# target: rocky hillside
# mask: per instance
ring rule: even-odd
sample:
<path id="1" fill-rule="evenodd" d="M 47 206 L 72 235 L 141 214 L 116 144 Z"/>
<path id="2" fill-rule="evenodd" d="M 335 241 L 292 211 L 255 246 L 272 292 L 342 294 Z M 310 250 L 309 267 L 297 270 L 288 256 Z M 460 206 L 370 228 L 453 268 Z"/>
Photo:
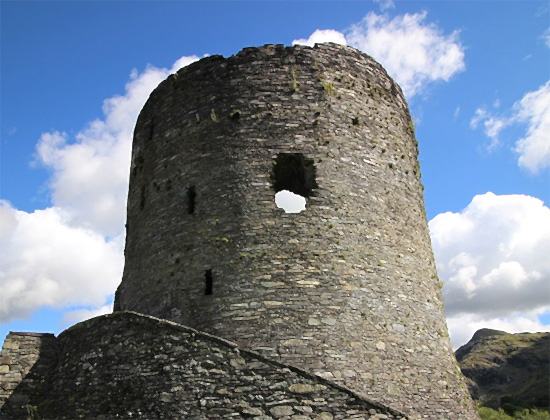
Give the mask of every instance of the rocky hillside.
<path id="1" fill-rule="evenodd" d="M 550 333 L 525 333 L 511 334 L 501 331 L 486 329 L 482 329 L 477 331 L 469 342 L 458 349 L 455 354 L 463 373 L 467 377 L 470 392 L 475 400 L 486 406 L 496 408 L 503 408 L 510 412 L 520 408 L 550 408 Z"/>

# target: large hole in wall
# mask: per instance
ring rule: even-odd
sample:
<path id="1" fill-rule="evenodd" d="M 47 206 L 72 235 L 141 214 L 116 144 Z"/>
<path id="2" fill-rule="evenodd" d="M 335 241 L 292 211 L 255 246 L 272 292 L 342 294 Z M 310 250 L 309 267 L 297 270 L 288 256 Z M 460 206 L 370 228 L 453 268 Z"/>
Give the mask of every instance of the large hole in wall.
<path id="1" fill-rule="evenodd" d="M 315 167 L 312 159 L 307 159 L 300 153 L 280 153 L 276 158 L 274 163 L 272 176 L 273 186 L 275 193 L 275 203 L 277 207 L 282 209 L 287 213 L 298 213 L 305 210 L 308 197 L 312 196 L 313 190 L 317 186 L 315 179 Z"/>

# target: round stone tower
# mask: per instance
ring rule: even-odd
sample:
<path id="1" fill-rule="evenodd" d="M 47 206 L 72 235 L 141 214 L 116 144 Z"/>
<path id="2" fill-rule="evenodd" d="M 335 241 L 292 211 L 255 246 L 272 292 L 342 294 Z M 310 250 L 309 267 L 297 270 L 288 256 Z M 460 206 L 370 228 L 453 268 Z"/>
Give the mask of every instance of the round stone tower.
<path id="1" fill-rule="evenodd" d="M 313 47 L 272 45 L 244 49 L 233 57 L 212 56 L 185 67 L 160 84 L 150 97 L 138 119 L 133 142 L 124 276 L 116 295 L 115 310 L 131 310 L 165 318 L 232 340 L 243 346 L 335 381 L 411 415 L 432 418 L 476 418 L 450 347 L 425 215 L 413 124 L 401 90 L 378 63 L 358 50 L 333 44 L 320 44 Z M 275 205 L 274 194 L 284 189 L 307 197 L 307 210 L 296 214 L 286 213 Z"/>

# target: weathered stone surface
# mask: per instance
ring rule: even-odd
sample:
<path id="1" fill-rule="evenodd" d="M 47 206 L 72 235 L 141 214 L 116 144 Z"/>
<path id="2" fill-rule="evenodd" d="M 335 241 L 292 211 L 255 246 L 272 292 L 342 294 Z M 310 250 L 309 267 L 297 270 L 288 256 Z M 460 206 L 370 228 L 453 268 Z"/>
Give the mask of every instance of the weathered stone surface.
<path id="1" fill-rule="evenodd" d="M 280 406 L 276 406 L 272 408 L 269 410 L 271 414 L 274 418 L 279 418 L 287 416 L 290 416 L 295 413 L 291 406 L 288 406 L 282 405 Z"/>
<path id="2" fill-rule="evenodd" d="M 10 332 L 4 341 L 0 355 L 1 364 L 0 369 L 0 418 L 12 419 L 27 418 L 48 388 L 46 384 L 57 361 L 57 344 L 53 334 L 28 333 L 20 332 Z"/>
<path id="3" fill-rule="evenodd" d="M 315 391 L 315 387 L 313 385 L 307 384 L 292 384 L 289 388 L 290 391 L 294 393 L 303 394 L 310 393 Z"/>
<path id="4" fill-rule="evenodd" d="M 442 306 L 442 300 L 427 228 L 413 126 L 402 92 L 378 63 L 356 49 L 323 43 L 315 47 L 270 45 L 245 49 L 230 58 L 211 56 L 184 68 L 164 81 L 151 95 L 139 117 L 134 135 L 128 209 L 125 275 L 116 295 L 116 310 L 133 310 L 172 320 L 234 341 L 244 348 L 264 348 L 267 355 L 333 379 L 376 400 L 396 406 L 411 415 L 457 418 L 477 418 L 451 351 Z M 286 182 L 279 169 L 293 161 L 301 162 L 302 184 L 291 178 L 286 188 L 309 196 L 305 212 L 288 215 L 274 205 L 274 193 Z"/>
<path id="5" fill-rule="evenodd" d="M 295 368 L 269 360 L 256 353 L 237 348 L 235 344 L 168 321 L 130 312 L 117 312 L 80 323 L 62 333 L 50 347 L 56 350 L 58 362 L 42 375 L 46 388 L 35 388 L 33 392 L 21 394 L 19 386 L 7 401 L 11 408 L 16 407 L 19 411 L 1 411 L 3 418 L 15 419 L 26 418 L 29 408 L 41 419 L 96 419 L 129 418 L 160 419 L 287 418 L 292 415 L 305 415 L 309 418 L 324 418 L 346 419 L 351 411 L 367 419 L 374 413 L 385 414 L 391 419 L 404 418 L 398 412 L 367 400 L 352 391 Z M 290 391 L 297 386 L 307 388 L 313 392 L 299 393 Z M 84 362 L 93 367 L 83 370 Z M 4 378 L 0 373 L 0 385 L 4 385 Z"/>

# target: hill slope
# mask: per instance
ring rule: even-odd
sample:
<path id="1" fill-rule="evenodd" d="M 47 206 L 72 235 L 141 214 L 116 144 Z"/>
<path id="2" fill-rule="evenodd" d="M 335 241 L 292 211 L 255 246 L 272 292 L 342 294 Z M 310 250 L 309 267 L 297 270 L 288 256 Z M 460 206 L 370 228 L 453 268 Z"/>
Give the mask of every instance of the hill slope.
<path id="1" fill-rule="evenodd" d="M 508 411 L 512 411 L 517 408 L 538 408 L 549 409 L 550 403 L 550 333 L 525 333 L 511 334 L 501 331 L 486 329 L 482 329 L 477 331 L 468 343 L 458 349 L 455 354 L 462 370 L 468 381 L 469 390 L 473 398 L 479 401 L 483 405 L 495 408 L 502 407 Z"/>

